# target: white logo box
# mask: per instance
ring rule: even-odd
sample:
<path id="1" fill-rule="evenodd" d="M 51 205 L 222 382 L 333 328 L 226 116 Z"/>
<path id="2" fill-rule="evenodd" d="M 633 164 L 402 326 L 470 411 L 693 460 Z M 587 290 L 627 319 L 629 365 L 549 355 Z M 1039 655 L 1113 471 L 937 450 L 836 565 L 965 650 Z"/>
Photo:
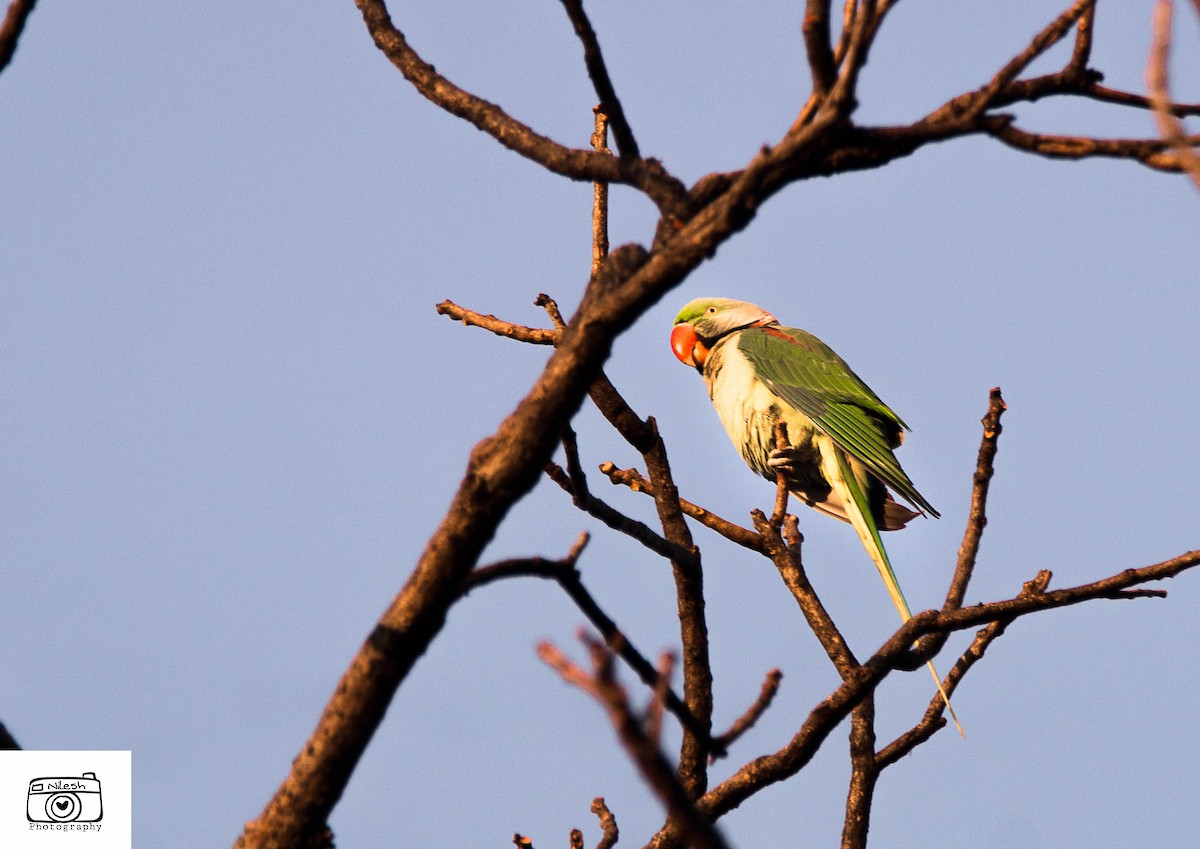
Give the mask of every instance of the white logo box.
<path id="1" fill-rule="evenodd" d="M 131 849 L 131 752 L 125 751 L 0 750 L 0 847 L 7 849 L 56 849 L 70 846 L 79 849 Z"/>

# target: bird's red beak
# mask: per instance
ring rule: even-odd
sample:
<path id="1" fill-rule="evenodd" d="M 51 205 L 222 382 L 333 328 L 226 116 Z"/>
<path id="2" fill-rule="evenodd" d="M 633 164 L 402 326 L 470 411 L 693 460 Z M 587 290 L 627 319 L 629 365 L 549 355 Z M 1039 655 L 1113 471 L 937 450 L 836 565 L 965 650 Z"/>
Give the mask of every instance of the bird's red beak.
<path id="1" fill-rule="evenodd" d="M 709 353 L 709 349 L 698 337 L 693 326 L 687 322 L 675 325 L 671 333 L 671 347 L 676 357 L 686 365 L 702 369 Z"/>

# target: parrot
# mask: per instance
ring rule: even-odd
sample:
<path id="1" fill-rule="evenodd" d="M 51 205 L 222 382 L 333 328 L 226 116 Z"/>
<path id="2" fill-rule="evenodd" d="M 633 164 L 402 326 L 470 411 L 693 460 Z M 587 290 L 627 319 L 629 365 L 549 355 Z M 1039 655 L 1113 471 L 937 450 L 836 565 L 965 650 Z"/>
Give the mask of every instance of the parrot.
<path id="1" fill-rule="evenodd" d="M 775 316 L 755 304 L 726 298 L 701 298 L 688 302 L 676 316 L 669 341 L 676 358 L 700 372 L 719 418 L 737 451 L 752 470 L 774 482 L 782 473 L 790 493 L 810 507 L 850 524 L 874 563 L 903 622 L 912 616 L 883 544 L 880 531 L 899 530 L 919 514 L 937 518 L 939 513 L 917 490 L 893 454 L 908 427 L 828 345 L 804 330 L 782 326 Z M 963 732 L 932 662 L 927 664 L 958 731 Z M 784 422 L 789 448 L 776 449 L 775 425 Z M 893 499 L 892 491 L 909 506 Z"/>

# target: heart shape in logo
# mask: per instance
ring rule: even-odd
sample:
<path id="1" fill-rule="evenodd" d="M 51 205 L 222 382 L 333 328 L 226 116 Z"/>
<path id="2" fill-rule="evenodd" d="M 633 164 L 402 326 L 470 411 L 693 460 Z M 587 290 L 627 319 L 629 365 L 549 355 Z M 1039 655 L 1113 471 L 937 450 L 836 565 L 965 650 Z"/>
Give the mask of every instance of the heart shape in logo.
<path id="1" fill-rule="evenodd" d="M 69 800 L 65 799 L 58 799 L 55 804 L 59 811 L 65 811 L 69 808 L 70 804 Z"/>

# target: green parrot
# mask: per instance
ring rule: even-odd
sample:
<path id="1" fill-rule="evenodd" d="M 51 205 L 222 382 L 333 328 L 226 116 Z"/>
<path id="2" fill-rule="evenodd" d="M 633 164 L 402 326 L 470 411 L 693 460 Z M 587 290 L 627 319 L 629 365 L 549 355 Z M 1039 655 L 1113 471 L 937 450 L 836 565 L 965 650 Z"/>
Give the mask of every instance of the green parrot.
<path id="1" fill-rule="evenodd" d="M 677 315 L 671 335 L 671 348 L 679 360 L 700 372 L 720 420 L 739 453 L 751 469 L 774 482 L 782 472 L 791 493 L 809 506 L 852 525 L 878 570 L 892 600 L 904 621 L 912 617 L 881 539 L 880 532 L 900 529 L 918 515 L 939 516 L 930 503 L 919 493 L 892 453 L 908 426 L 826 344 L 803 330 L 782 326 L 774 316 L 754 304 L 725 298 L 702 298 L 689 302 Z M 777 450 L 774 433 L 776 422 L 785 423 L 789 448 Z M 957 719 L 931 662 L 929 669 L 957 726 Z M 912 510 L 893 499 L 889 489 L 906 501 Z"/>

